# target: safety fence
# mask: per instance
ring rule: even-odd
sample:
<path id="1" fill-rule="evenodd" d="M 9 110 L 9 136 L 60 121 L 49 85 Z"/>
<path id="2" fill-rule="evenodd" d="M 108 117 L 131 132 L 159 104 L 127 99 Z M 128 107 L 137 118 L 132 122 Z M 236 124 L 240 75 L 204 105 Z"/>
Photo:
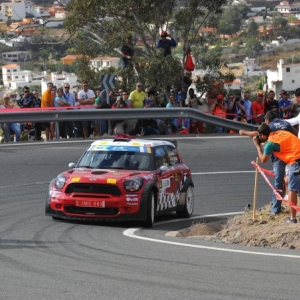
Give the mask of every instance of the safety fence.
<path id="1" fill-rule="evenodd" d="M 300 207 L 291 202 L 280 195 L 279 191 L 273 187 L 273 186 L 270 182 L 267 176 L 268 175 L 272 177 L 274 177 L 274 173 L 273 172 L 266 169 L 261 168 L 256 162 L 252 161 L 251 164 L 253 164 L 254 168 L 256 168 L 261 174 L 267 183 L 273 191 L 276 197 L 276 199 L 281 201 L 287 204 L 293 208 L 297 211 L 300 212 Z M 257 205 L 253 205 L 254 207 Z"/>
<path id="2" fill-rule="evenodd" d="M 204 113 L 196 109 L 188 108 L 174 108 L 124 109 L 96 109 L 92 106 L 90 107 L 84 106 L 79 109 L 77 106 L 65 108 L 61 107 L 41 108 L 22 108 L 6 109 L 0 110 L 0 123 L 29 122 L 49 122 L 72 121 L 100 120 L 139 119 L 160 119 L 183 118 L 187 118 L 209 124 L 235 130 L 255 130 L 256 126 L 251 124 L 235 121 Z"/>

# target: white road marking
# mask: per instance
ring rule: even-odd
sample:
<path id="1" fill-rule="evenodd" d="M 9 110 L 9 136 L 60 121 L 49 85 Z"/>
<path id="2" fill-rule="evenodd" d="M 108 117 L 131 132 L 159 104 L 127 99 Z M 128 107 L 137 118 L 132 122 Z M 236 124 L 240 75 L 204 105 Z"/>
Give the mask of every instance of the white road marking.
<path id="1" fill-rule="evenodd" d="M 220 247 L 211 247 L 199 245 L 187 244 L 189 243 L 174 242 L 163 240 L 150 238 L 139 236 L 135 233 L 143 228 L 130 228 L 124 231 L 123 230 L 123 235 L 128 237 L 147 241 L 178 246 L 194 248 L 210 250 L 227 252 L 247 254 L 255 255 L 268 256 L 276 257 L 295 258 L 300 258 L 300 255 L 294 255 L 275 253 L 266 253 L 258 251 L 251 251 L 231 249 L 228 249 Z M 244 212 L 237 212 L 235 213 L 216 214 L 210 215 L 206 215 L 189 218 L 191 219 L 195 219 L 211 217 L 226 216 L 240 214 Z M 184 219 L 177 219 L 175 220 L 166 221 L 162 222 L 156 223 L 153 225 L 156 226 L 164 224 L 177 222 Z"/>

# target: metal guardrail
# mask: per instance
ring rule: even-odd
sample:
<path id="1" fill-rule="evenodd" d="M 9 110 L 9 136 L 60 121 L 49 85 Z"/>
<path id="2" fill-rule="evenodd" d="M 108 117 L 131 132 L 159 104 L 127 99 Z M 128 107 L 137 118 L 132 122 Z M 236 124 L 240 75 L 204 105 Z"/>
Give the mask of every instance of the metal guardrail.
<path id="1" fill-rule="evenodd" d="M 241 122 L 233 121 L 207 114 L 195 109 L 189 108 L 152 108 L 147 109 L 69 109 L 47 110 L 41 109 L 37 110 L 23 109 L 19 109 L 15 111 L 11 110 L 7 112 L 3 111 L 0 111 L 0 123 L 11 122 L 50 122 L 71 121 L 98 120 L 142 119 L 187 118 L 222 127 L 235 130 L 239 130 L 241 129 L 250 131 L 255 130 L 256 126 L 254 125 Z"/>

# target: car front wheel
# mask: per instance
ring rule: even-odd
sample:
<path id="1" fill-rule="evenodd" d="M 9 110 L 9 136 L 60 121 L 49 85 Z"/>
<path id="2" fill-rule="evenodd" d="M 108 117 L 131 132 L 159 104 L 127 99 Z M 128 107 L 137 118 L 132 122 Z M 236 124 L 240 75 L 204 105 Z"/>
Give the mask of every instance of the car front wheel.
<path id="1" fill-rule="evenodd" d="M 155 196 L 153 191 L 150 191 L 148 198 L 147 207 L 147 217 L 145 223 L 145 227 L 149 227 L 148 228 L 152 227 L 154 223 L 155 213 Z"/>
<path id="2" fill-rule="evenodd" d="M 176 211 L 178 217 L 184 218 L 188 218 L 191 217 L 192 214 L 194 209 L 194 194 L 193 187 L 190 185 L 187 190 L 186 193 L 186 197 L 184 207 L 182 210 L 178 211 Z"/>

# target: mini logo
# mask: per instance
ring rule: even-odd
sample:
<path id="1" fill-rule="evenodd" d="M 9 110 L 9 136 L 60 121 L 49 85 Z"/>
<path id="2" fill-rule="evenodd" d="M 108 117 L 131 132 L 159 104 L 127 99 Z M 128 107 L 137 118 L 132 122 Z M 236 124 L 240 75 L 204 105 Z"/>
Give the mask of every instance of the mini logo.
<path id="1" fill-rule="evenodd" d="M 96 178 L 92 177 L 88 179 L 92 181 L 98 180 Z"/>

